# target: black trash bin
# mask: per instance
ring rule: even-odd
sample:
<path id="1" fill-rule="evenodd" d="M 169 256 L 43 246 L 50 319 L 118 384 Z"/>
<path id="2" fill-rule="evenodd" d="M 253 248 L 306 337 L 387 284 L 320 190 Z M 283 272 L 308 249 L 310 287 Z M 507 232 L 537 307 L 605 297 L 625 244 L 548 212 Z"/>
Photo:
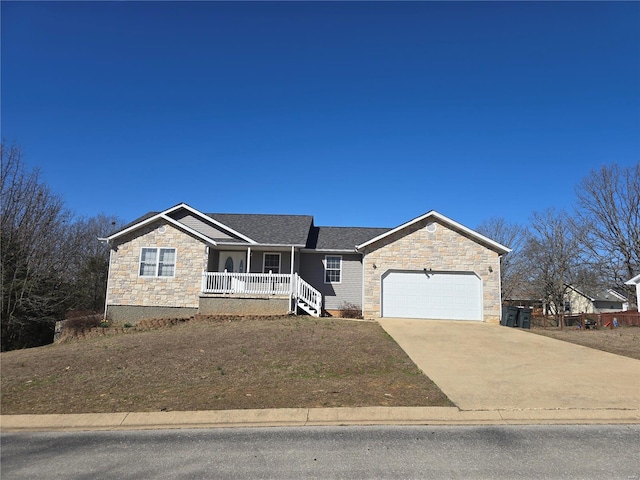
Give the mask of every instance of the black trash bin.
<path id="1" fill-rule="evenodd" d="M 501 325 L 512 327 L 516 326 L 518 313 L 518 308 L 511 306 L 503 306 L 502 311 Z"/>
<path id="2" fill-rule="evenodd" d="M 528 308 L 519 308 L 518 311 L 517 322 L 517 326 L 520 328 L 531 329 L 531 310 Z"/>

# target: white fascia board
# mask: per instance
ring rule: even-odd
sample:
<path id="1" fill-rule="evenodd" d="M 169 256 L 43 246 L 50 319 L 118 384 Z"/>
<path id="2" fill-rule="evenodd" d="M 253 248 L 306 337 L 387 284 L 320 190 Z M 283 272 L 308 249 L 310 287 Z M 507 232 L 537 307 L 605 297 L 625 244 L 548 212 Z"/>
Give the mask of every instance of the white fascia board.
<path id="1" fill-rule="evenodd" d="M 212 239 L 199 233 L 183 224 L 168 217 L 168 214 L 183 208 L 195 215 L 206 221 L 213 223 L 217 226 L 233 234 L 238 236 L 252 244 L 258 243 L 223 224 L 204 214 L 184 203 L 181 203 L 131 226 L 105 239 L 109 241 L 127 234 L 137 229 L 161 219 L 165 220 L 180 228 L 193 234 L 215 246 L 217 243 Z"/>
<path id="2" fill-rule="evenodd" d="M 287 248 L 295 247 L 299 248 L 304 247 L 304 244 L 280 244 L 260 243 L 256 243 L 255 246 L 274 247 L 289 247 Z"/>
<path id="3" fill-rule="evenodd" d="M 565 284 L 565 288 L 566 287 L 572 290 L 578 294 L 582 296 L 592 302 L 595 301 L 596 301 L 596 299 L 591 297 L 570 284 Z"/>
<path id="4" fill-rule="evenodd" d="M 125 235 L 142 227 L 158 220 L 163 220 L 182 230 L 183 230 L 199 238 L 209 244 L 215 246 L 216 242 L 212 239 L 173 219 L 169 217 L 163 212 L 153 216 L 111 236 L 105 239 L 109 242 L 121 236 Z M 173 208 L 169 210 L 173 211 Z"/>
<path id="5" fill-rule="evenodd" d="M 624 283 L 627 285 L 639 285 L 640 283 L 640 274 L 636 276 Z"/>
<path id="6" fill-rule="evenodd" d="M 612 289 L 608 289 L 607 292 L 615 297 L 619 298 L 620 300 L 624 302 L 628 301 L 628 299 L 624 296 L 616 291 Z"/>
<path id="7" fill-rule="evenodd" d="M 272 244 L 254 243 L 250 244 L 233 242 L 222 242 L 218 241 L 216 245 L 220 247 L 228 247 L 232 249 L 245 249 L 248 247 L 263 249 L 275 249 L 279 251 L 289 251 L 292 247 L 299 250 L 305 245 L 299 244 Z M 237 247 L 233 248 L 230 247 Z"/>
<path id="8" fill-rule="evenodd" d="M 177 221 L 166 215 L 163 214 L 159 217 L 175 226 L 177 228 L 185 231 L 214 246 L 218 245 L 214 240 L 181 223 L 181 222 Z"/>
<path id="9" fill-rule="evenodd" d="M 511 252 L 511 249 L 482 235 L 447 217 L 433 210 L 432 210 L 391 230 L 380 235 L 362 244 L 356 246 L 356 249 L 359 250 L 401 230 L 425 219 L 431 217 L 466 233 L 481 242 L 486 244 L 504 254 Z"/>
<path id="10" fill-rule="evenodd" d="M 173 211 L 179 208 L 183 208 L 189 211 L 193 214 L 197 216 L 206 221 L 210 222 L 223 229 L 231 233 L 252 244 L 257 244 L 257 242 L 250 238 L 207 215 L 193 208 L 188 205 L 183 203 L 169 210 Z M 169 214 L 169 211 L 165 212 Z"/>
<path id="11" fill-rule="evenodd" d="M 306 248 L 302 248 L 300 252 L 311 253 L 331 253 L 354 254 L 361 254 L 363 253 L 358 251 L 354 248 L 355 249 L 322 249 Z"/>
<path id="12" fill-rule="evenodd" d="M 184 208 L 191 209 L 187 204 L 182 203 L 177 205 L 144 220 L 133 225 L 126 229 L 116 233 L 106 238 L 107 241 L 110 241 L 114 239 L 127 234 L 137 229 L 154 222 L 163 217 L 162 216 L 170 213 L 180 208 Z"/>
<path id="13" fill-rule="evenodd" d="M 147 219 L 133 225 L 126 229 L 116 233 L 106 238 L 110 241 L 119 237 L 127 234 L 137 229 L 156 221 L 162 217 L 163 213 L 159 213 Z"/>

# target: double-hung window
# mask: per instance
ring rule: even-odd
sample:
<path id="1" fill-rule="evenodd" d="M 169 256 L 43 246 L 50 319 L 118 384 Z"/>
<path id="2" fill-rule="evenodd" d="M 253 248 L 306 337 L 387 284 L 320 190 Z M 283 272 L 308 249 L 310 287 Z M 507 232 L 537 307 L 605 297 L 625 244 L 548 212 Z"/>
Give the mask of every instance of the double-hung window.
<path id="1" fill-rule="evenodd" d="M 342 256 L 325 256 L 325 283 L 341 283 L 341 278 Z"/>
<path id="2" fill-rule="evenodd" d="M 265 253 L 263 259 L 263 273 L 267 273 L 280 274 L 280 263 L 281 257 L 280 253 Z"/>
<path id="3" fill-rule="evenodd" d="M 141 251 L 139 270 L 139 275 L 145 277 L 171 277 L 175 276 L 176 248 L 153 248 L 143 247 Z"/>

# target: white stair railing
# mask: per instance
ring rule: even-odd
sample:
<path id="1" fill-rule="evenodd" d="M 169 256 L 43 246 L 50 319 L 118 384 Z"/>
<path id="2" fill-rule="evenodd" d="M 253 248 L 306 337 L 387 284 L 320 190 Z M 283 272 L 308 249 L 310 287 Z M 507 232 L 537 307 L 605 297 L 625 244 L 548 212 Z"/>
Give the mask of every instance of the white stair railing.
<path id="1" fill-rule="evenodd" d="M 296 286 L 293 292 L 296 305 L 301 307 L 310 314 L 317 317 L 321 316 L 322 308 L 322 294 L 296 274 L 294 274 L 294 280 L 291 284 Z"/>

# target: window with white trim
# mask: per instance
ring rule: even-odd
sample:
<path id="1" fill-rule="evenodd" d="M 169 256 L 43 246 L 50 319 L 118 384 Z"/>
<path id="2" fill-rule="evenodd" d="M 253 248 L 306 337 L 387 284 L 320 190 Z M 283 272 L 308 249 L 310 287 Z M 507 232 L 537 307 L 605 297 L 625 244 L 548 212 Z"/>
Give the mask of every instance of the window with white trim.
<path id="1" fill-rule="evenodd" d="M 280 273 L 281 259 L 281 253 L 265 253 L 263 257 L 263 273 L 269 273 L 278 274 Z"/>
<path id="2" fill-rule="evenodd" d="M 325 256 L 325 283 L 341 283 L 342 256 Z"/>
<path id="3" fill-rule="evenodd" d="M 164 248 L 142 247 L 140 257 L 139 276 L 148 277 L 173 277 L 175 274 L 176 252 L 176 248 Z"/>

